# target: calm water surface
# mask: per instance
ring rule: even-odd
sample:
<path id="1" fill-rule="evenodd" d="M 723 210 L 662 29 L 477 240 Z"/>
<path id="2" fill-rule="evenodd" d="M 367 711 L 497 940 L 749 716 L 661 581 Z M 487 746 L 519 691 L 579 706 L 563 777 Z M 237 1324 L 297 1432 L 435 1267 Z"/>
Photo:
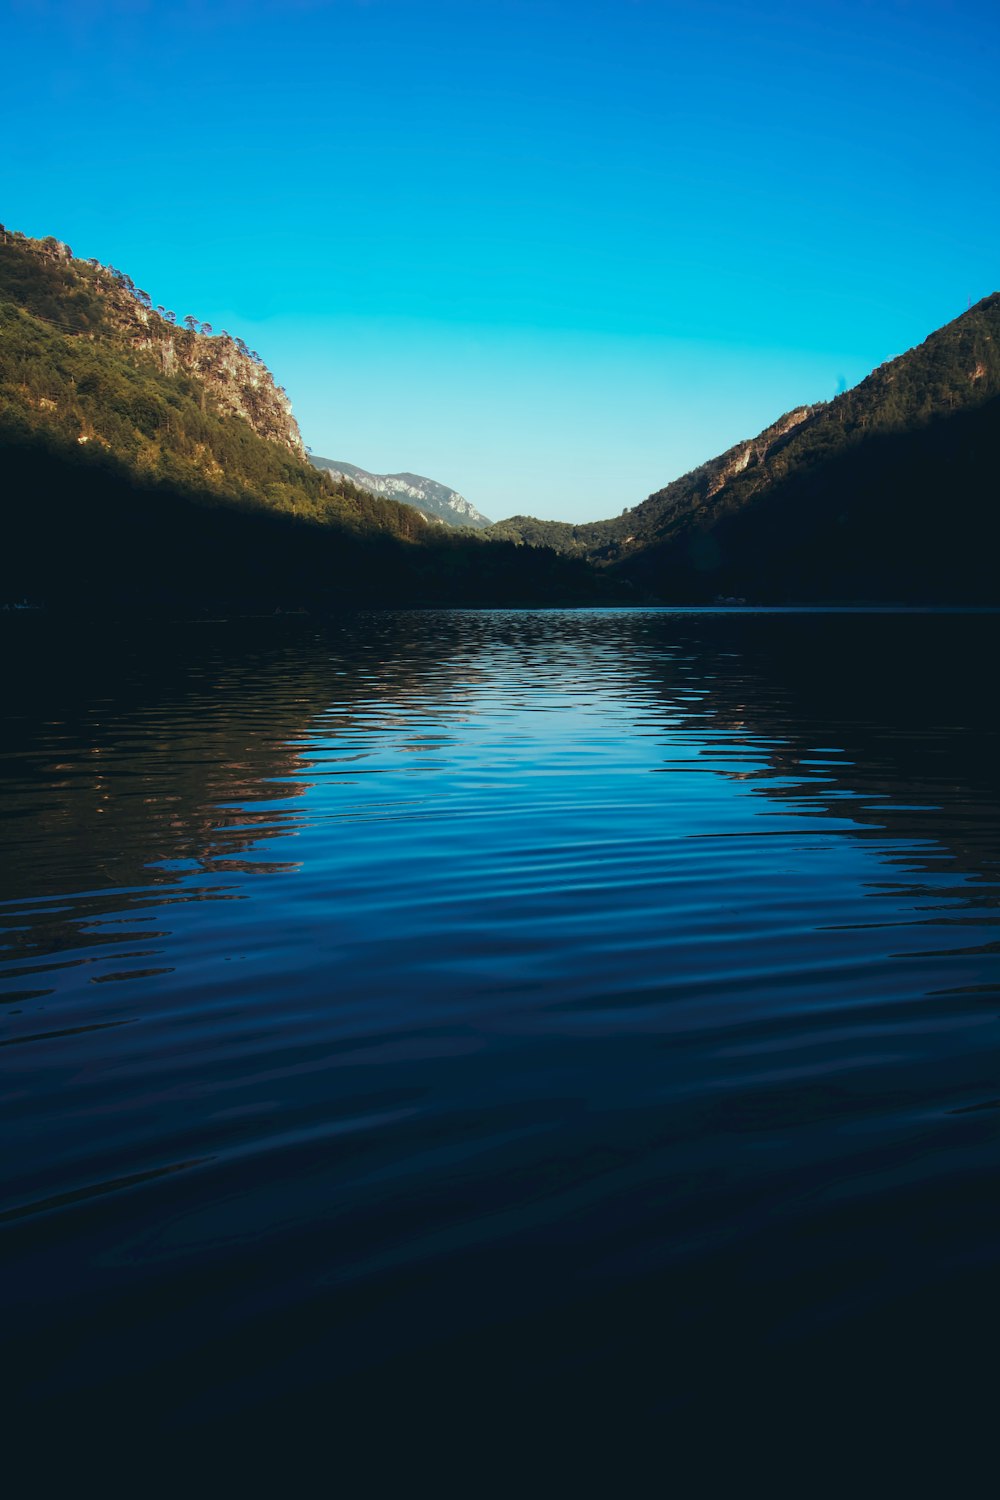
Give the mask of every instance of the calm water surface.
<path id="1" fill-rule="evenodd" d="M 368 614 L 323 627 L 303 619 L 180 626 L 167 637 L 54 639 L 38 621 L 11 621 L 3 712 L 0 1102 L 7 1134 L 0 1218 L 8 1411 L 45 1428 L 312 1431 L 343 1445 L 367 1423 L 449 1423 L 484 1410 L 634 1431 L 738 1413 L 893 1410 L 908 1421 L 959 1394 L 969 1423 L 993 1403 L 1000 1260 L 1000 748 L 991 672 L 1000 635 L 996 617 L 595 611 Z"/>

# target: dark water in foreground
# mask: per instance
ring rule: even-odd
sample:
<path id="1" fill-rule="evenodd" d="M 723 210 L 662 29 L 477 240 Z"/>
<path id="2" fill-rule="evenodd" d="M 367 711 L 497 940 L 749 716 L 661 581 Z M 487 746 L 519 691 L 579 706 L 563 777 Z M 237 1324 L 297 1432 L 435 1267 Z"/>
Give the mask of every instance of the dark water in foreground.
<path id="1" fill-rule="evenodd" d="M 812 1422 L 840 1445 L 858 1423 L 899 1424 L 912 1448 L 944 1416 L 973 1432 L 993 1409 L 1000 1312 L 1000 761 L 992 669 L 1000 634 L 997 617 L 590 612 L 368 614 L 325 628 L 301 620 L 179 627 L 168 640 L 46 642 L 39 622 L 12 621 L 4 714 L 0 1099 L 6 1135 L 1 1231 L 7 1414 L 49 1432 L 241 1433 L 244 1444 L 320 1434 L 333 1451 L 412 1425 L 443 1436 L 470 1422 L 591 1435 L 677 1435 Z"/>

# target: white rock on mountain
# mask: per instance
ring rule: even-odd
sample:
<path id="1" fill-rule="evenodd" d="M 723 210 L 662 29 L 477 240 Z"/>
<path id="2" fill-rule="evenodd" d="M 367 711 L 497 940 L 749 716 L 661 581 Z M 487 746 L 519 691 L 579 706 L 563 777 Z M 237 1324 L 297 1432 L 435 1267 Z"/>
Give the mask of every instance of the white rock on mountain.
<path id="1" fill-rule="evenodd" d="M 311 462 L 319 469 L 330 473 L 331 477 L 346 479 L 370 492 L 408 504 L 424 513 L 431 519 L 438 519 L 453 526 L 481 529 L 493 524 L 464 497 L 438 481 L 407 472 L 386 475 L 376 474 L 344 461 L 337 461 L 311 455 Z"/>

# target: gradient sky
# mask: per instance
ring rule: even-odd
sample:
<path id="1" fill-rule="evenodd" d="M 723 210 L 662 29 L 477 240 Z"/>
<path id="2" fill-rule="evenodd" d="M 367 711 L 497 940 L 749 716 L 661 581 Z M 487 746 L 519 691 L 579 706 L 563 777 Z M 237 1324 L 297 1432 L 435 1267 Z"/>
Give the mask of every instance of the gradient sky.
<path id="1" fill-rule="evenodd" d="M 611 515 L 799 403 L 827 398 L 1000 286 L 1000 6 L 943 0 L 826 0 L 741 4 L 648 0 L 0 0 L 4 68 L 0 216 L 9 228 L 66 239 L 76 253 L 116 264 L 162 304 L 245 337 L 289 390 L 306 441 L 318 453 L 381 471 L 413 469 L 456 487 L 493 519 L 519 511 L 577 521 Z"/>

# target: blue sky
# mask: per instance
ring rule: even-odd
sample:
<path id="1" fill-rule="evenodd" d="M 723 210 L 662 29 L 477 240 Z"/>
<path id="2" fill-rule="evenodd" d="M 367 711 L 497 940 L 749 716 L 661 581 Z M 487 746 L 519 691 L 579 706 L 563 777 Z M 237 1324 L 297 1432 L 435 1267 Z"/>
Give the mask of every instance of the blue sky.
<path id="1" fill-rule="evenodd" d="M 289 390 L 306 440 L 316 452 L 379 470 L 413 469 L 455 486 L 494 519 L 519 511 L 578 521 L 613 514 L 801 402 L 827 398 L 1000 286 L 1000 7 L 957 0 L 814 0 L 814 4 L 607 0 L 0 0 L 4 70 L 0 216 L 8 227 L 65 238 L 77 254 L 115 263 L 164 305 L 244 336 Z"/>

